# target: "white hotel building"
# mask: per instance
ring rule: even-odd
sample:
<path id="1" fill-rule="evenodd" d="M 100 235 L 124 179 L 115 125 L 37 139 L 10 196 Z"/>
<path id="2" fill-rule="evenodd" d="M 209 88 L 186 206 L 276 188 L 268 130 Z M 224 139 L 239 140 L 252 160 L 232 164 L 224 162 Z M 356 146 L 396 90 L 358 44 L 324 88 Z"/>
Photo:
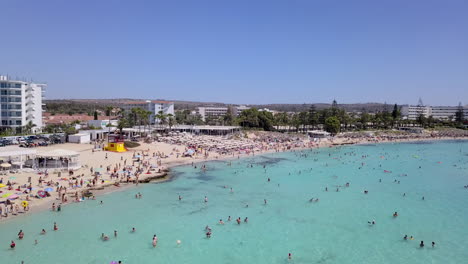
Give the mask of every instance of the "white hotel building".
<path id="1" fill-rule="evenodd" d="M 198 107 L 196 113 L 200 115 L 203 121 L 206 121 L 207 118 L 218 118 L 226 115 L 228 111 L 229 107 L 217 106 L 208 106 L 204 107 Z M 241 106 L 231 106 L 232 115 L 237 116 L 239 116 L 242 111 L 250 109 L 250 107 L 243 105 L 239 105 Z"/>
<path id="2" fill-rule="evenodd" d="M 174 107 L 174 102 L 155 100 L 148 100 L 146 101 L 129 101 L 120 103 L 118 106 L 127 111 L 131 111 L 132 108 L 140 108 L 151 112 L 152 113 L 150 117 L 151 124 L 159 123 L 157 122 L 160 121 L 155 118 L 155 116 L 161 111 L 163 112 L 162 113 L 166 115 L 171 114 L 175 116 Z"/>
<path id="3" fill-rule="evenodd" d="M 401 109 L 402 116 L 407 119 L 412 120 L 416 120 L 421 114 L 427 118 L 431 115 L 434 119 L 443 120 L 454 120 L 457 112 L 459 108 L 458 106 L 417 106 L 403 105 Z M 464 118 L 467 119 L 468 117 L 468 105 L 463 107 Z"/>
<path id="4" fill-rule="evenodd" d="M 0 104 L 1 112 L 0 116 L 1 128 L 20 128 L 26 126 L 30 121 L 36 126 L 31 129 L 35 132 L 40 131 L 43 125 L 42 121 L 43 103 L 42 104 L 45 90 L 48 85 L 17 80 L 12 80 L 7 76 L 0 76 Z"/>

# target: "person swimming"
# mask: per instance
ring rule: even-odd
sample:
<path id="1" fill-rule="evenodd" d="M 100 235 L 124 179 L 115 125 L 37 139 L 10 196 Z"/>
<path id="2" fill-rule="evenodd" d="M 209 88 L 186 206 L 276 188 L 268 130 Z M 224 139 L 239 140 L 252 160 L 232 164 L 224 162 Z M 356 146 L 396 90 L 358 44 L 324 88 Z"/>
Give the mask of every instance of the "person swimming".
<path id="1" fill-rule="evenodd" d="M 397 217 L 398 215 L 398 213 L 396 212 L 394 212 L 393 217 Z"/>
<path id="2" fill-rule="evenodd" d="M 134 226 L 131 231 L 132 233 L 136 232 L 136 230 Z"/>
<path id="3" fill-rule="evenodd" d="M 156 235 L 156 233 L 153 237 L 152 243 L 153 247 L 156 247 L 158 239 Z"/>
<path id="4" fill-rule="evenodd" d="M 221 218 L 219 221 L 219 224 L 224 225 L 225 224 Z"/>
<path id="5" fill-rule="evenodd" d="M 432 247 L 435 247 L 435 242 L 432 242 Z"/>
<path id="6" fill-rule="evenodd" d="M 422 241 L 421 240 L 420 245 L 421 248 L 424 247 L 424 242 Z"/>
<path id="7" fill-rule="evenodd" d="M 238 224 L 239 226 L 241 222 L 241 221 L 240 217 L 239 216 L 236 220 Z"/>
<path id="8" fill-rule="evenodd" d="M 406 240 L 408 239 L 408 235 L 407 237 L 406 233 L 403 239 Z"/>
<path id="9" fill-rule="evenodd" d="M 46 234 L 46 230 L 44 229 L 43 228 L 40 234 L 42 235 Z"/>
<path id="10" fill-rule="evenodd" d="M 14 241 L 12 240 L 10 244 L 10 248 L 13 249 L 14 249 L 16 245 Z"/>

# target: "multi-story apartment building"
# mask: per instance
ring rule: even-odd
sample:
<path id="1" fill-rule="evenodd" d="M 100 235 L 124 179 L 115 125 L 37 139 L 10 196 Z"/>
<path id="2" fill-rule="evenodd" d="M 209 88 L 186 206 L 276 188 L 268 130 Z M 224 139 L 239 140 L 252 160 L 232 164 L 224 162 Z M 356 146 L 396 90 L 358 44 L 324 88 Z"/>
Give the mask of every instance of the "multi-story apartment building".
<path id="1" fill-rule="evenodd" d="M 401 108 L 401 114 L 404 119 L 415 120 L 420 116 L 422 115 L 427 118 L 431 115 L 431 107 L 427 106 L 417 105 L 419 106 L 403 105 Z"/>
<path id="2" fill-rule="evenodd" d="M 458 106 L 417 106 L 403 105 L 401 109 L 401 113 L 404 118 L 411 120 L 415 120 L 422 114 L 425 118 L 431 116 L 435 119 L 444 120 L 454 120 L 457 112 L 458 112 L 459 108 Z M 466 107 L 462 107 L 465 119 L 468 118 L 468 106 L 464 106 Z"/>
<path id="3" fill-rule="evenodd" d="M 459 107 L 455 106 L 433 106 L 432 109 L 431 114 L 435 119 L 444 120 L 454 120 L 458 111 L 459 111 Z M 468 107 L 466 106 L 461 108 L 463 112 L 465 120 L 467 117 L 468 119 Z"/>
<path id="4" fill-rule="evenodd" d="M 151 112 L 150 120 L 151 124 L 154 124 L 159 122 L 159 121 L 156 117 L 157 114 L 161 111 L 162 111 L 162 113 L 166 115 L 170 114 L 174 115 L 174 103 L 172 102 L 166 101 L 148 100 L 146 101 L 128 101 L 120 103 L 118 106 L 127 111 L 131 111 L 132 108 L 140 108 Z"/>
<path id="5" fill-rule="evenodd" d="M 198 107 L 197 110 L 197 114 L 199 114 L 204 122 L 208 118 L 218 118 L 226 115 L 228 111 L 228 107 Z"/>
<path id="6" fill-rule="evenodd" d="M 206 121 L 207 118 L 218 118 L 226 115 L 227 114 L 229 109 L 230 109 L 232 115 L 237 116 L 239 116 L 241 112 L 245 110 L 250 109 L 250 107 L 243 105 L 238 106 L 224 107 L 218 106 L 198 107 L 196 113 L 200 115 L 203 121 Z"/>
<path id="7" fill-rule="evenodd" d="M 13 128 L 17 129 L 25 126 L 30 122 L 35 126 L 31 129 L 35 132 L 40 131 L 43 125 L 42 119 L 43 105 L 43 99 L 45 90 L 47 85 L 46 84 L 42 84 L 17 80 L 12 80 L 7 76 L 0 76 L 0 105 L 1 111 L 0 120 L 2 128 Z"/>

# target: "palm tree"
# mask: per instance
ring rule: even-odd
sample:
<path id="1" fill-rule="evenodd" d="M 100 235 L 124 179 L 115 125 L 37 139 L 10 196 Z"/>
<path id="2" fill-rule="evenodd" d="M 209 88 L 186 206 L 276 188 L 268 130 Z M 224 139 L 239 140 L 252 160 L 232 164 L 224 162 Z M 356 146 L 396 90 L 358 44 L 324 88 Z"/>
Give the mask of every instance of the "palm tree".
<path id="1" fill-rule="evenodd" d="M 165 115 L 163 111 L 159 111 L 157 115 L 156 116 L 157 121 L 158 119 L 158 124 L 163 125 L 167 122 L 166 121 L 167 116 L 166 113 Z"/>
<path id="2" fill-rule="evenodd" d="M 128 125 L 128 120 L 124 118 L 121 118 L 118 123 L 117 127 L 119 131 L 119 140 L 122 136 L 123 132 L 123 128 L 127 127 Z"/>
<path id="3" fill-rule="evenodd" d="M 110 117 L 114 108 L 111 106 L 106 106 L 105 110 L 106 116 L 109 116 Z"/>
<path id="4" fill-rule="evenodd" d="M 168 124 L 170 132 L 172 128 L 172 127 L 175 123 L 175 119 L 173 115 L 171 114 L 167 114 Z"/>
<path id="5" fill-rule="evenodd" d="M 25 125 L 24 129 L 26 133 L 30 133 L 32 132 L 32 128 L 36 127 L 35 123 L 34 125 L 32 121 L 30 121 Z"/>

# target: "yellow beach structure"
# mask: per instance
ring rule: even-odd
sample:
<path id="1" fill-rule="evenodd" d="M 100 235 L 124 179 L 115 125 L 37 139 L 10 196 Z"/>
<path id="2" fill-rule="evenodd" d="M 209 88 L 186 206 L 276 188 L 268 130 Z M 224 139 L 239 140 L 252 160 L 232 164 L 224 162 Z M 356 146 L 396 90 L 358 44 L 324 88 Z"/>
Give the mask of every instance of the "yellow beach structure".
<path id="1" fill-rule="evenodd" d="M 127 150 L 124 145 L 124 142 L 109 142 L 105 148 L 106 151 L 119 152 L 126 152 Z"/>

